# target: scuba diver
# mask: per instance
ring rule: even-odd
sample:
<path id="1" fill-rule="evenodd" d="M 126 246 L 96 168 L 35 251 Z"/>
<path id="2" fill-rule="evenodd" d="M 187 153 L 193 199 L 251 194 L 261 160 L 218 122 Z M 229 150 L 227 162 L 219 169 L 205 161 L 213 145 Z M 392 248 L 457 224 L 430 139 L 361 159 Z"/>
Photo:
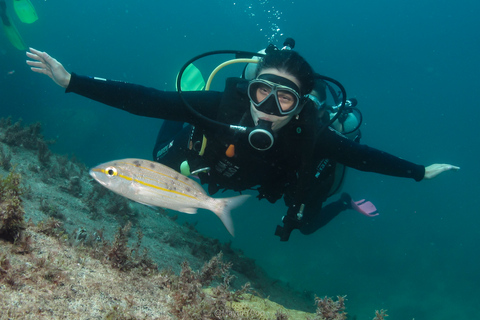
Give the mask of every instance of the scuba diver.
<path id="1" fill-rule="evenodd" d="M 184 128 L 184 122 L 165 120 L 160 128 L 153 151 L 153 160 L 180 170 L 184 174 L 188 175 L 190 172 L 184 170 L 184 166 L 180 165 L 185 158 L 184 152 L 178 147 L 179 143 L 186 145 L 190 137 L 191 128 Z M 316 196 L 322 201 L 316 201 L 315 209 L 318 213 L 324 202 L 331 196 L 339 191 L 344 178 L 346 167 L 329 159 L 322 159 L 317 166 L 314 183 Z M 300 231 L 305 234 L 310 234 L 325 225 L 341 212 L 350 208 L 370 217 L 378 215 L 375 207 L 371 202 L 363 200 L 362 203 L 353 201 L 347 193 L 343 193 L 339 200 L 324 207 L 311 223 L 306 224 Z M 318 111 L 318 118 L 323 124 L 328 123 L 338 110 L 339 101 L 338 96 L 330 84 L 323 80 L 319 74 L 314 74 L 315 80 L 313 89 L 308 96 L 314 103 Z M 359 128 L 362 122 L 352 113 L 354 106 L 351 101 L 347 100 L 349 104 L 347 109 L 330 125 L 340 133 L 344 133 L 347 137 L 358 142 L 360 137 Z M 202 77 L 196 79 L 192 75 L 187 83 L 181 83 L 189 90 L 203 90 L 205 85 Z M 242 78 L 249 80 L 255 79 L 257 63 L 248 63 L 242 73 Z M 264 197 L 274 204 L 281 195 L 265 191 L 258 194 L 260 199 Z M 282 50 L 292 50 L 296 44 L 293 38 L 286 38 Z M 286 239 L 289 228 L 278 227 L 276 232 L 279 237 Z M 216 192 L 215 185 L 209 184 L 209 192 L 212 194 Z M 332 104 L 327 104 L 327 91 L 329 91 Z M 257 53 L 264 54 L 271 48 L 264 48 Z M 284 223 L 290 219 L 283 218 Z M 253 59 L 260 60 L 259 56 Z"/>
<path id="2" fill-rule="evenodd" d="M 26 46 L 21 36 L 18 31 L 13 22 L 8 15 L 7 8 L 5 0 L 0 0 L 0 16 L 3 27 L 4 32 L 11 43 L 14 47 L 20 50 L 26 50 Z M 16 14 L 20 20 L 24 23 L 30 24 L 36 21 L 38 17 L 34 7 L 29 0 L 13 0 L 13 7 Z"/>
<path id="3" fill-rule="evenodd" d="M 287 241 L 292 231 L 298 229 L 306 234 L 315 231 L 320 220 L 323 200 L 315 194 L 320 187 L 315 184 L 317 160 L 328 159 L 359 170 L 412 179 L 419 181 L 433 178 L 445 171 L 458 170 L 459 167 L 447 164 L 435 164 L 425 167 L 358 143 L 338 134 L 332 129 L 319 123 L 319 111 L 307 96 L 314 88 L 315 80 L 313 68 L 294 50 L 279 50 L 271 46 L 258 62 L 254 79 L 228 78 L 224 91 L 162 91 L 138 85 L 95 77 L 87 77 L 67 72 L 63 65 L 46 53 L 31 48 L 27 54 L 32 71 L 49 76 L 54 82 L 72 92 L 137 115 L 176 121 L 178 126 L 184 122 L 191 124 L 181 128 L 178 134 L 157 155 L 159 161 L 177 171 L 190 172 L 197 175 L 202 184 L 207 184 L 209 193 L 214 194 L 221 189 L 228 189 L 240 192 L 257 188 L 259 199 L 265 198 L 273 203 L 283 197 L 289 209 L 283 220 L 283 226 L 277 226 L 276 235 L 280 236 L 280 241 Z"/>
<path id="4" fill-rule="evenodd" d="M 335 216 L 348 209 L 352 209 L 370 217 L 378 216 L 376 207 L 368 200 L 354 201 L 348 193 L 342 193 L 340 199 L 325 206 L 322 205 L 327 199 L 340 191 L 346 172 L 346 167 L 329 158 L 316 159 L 314 179 L 312 186 L 316 200 L 311 199 L 310 203 L 316 202 L 315 206 L 309 205 L 316 213 L 304 219 L 302 224 L 297 227 L 303 234 L 310 234 L 329 223 Z M 340 109 L 341 99 L 334 87 L 319 74 L 314 74 L 315 81 L 313 90 L 307 96 L 314 104 L 318 111 L 319 123 L 323 126 L 327 125 L 349 139 L 359 143 L 361 136 L 360 128 L 362 121 L 362 114 L 357 107 L 357 99 L 347 99 L 344 107 Z M 296 212 L 291 210 L 282 220 L 286 226 L 277 228 L 276 233 L 282 239 L 288 239 L 293 224 L 298 225 L 295 218 Z M 251 80 L 255 78 L 256 64 L 250 63 L 244 69 L 241 77 Z M 295 40 L 291 38 L 286 38 L 283 44 L 282 50 L 293 50 L 295 46 Z M 267 49 L 263 49 L 258 52 L 264 54 Z M 335 121 L 329 121 L 339 113 Z M 290 199 L 286 193 L 285 200 Z"/>

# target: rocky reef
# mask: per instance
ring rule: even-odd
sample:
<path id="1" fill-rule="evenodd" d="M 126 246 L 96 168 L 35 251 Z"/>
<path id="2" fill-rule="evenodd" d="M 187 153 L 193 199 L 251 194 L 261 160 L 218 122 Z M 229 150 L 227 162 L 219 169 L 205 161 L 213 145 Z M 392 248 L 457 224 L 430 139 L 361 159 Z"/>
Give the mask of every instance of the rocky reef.
<path id="1" fill-rule="evenodd" d="M 92 180 L 85 165 L 73 157 L 51 153 L 49 146 L 54 142 L 45 140 L 39 123 L 24 126 L 21 121 L 14 122 L 9 118 L 0 120 L 0 301 L 0 319 L 271 319 L 306 319 L 333 320 L 348 319 L 344 297 L 322 298 L 300 294 L 279 281 L 272 279 L 250 259 L 227 243 L 205 237 L 196 231 L 194 226 L 177 224 L 175 214 L 162 209 L 157 210 L 134 203 L 112 193 Z M 374 319 L 379 320 L 386 316 L 385 311 L 377 311 Z"/>

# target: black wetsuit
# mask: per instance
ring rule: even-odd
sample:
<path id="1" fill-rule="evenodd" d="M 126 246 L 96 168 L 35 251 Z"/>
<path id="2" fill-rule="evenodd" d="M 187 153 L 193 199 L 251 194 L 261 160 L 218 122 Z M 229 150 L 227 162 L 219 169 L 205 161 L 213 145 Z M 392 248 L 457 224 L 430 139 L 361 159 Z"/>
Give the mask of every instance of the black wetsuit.
<path id="1" fill-rule="evenodd" d="M 270 202 L 274 202 L 284 196 L 289 209 L 284 221 L 288 234 L 282 240 L 287 240 L 291 230 L 297 229 L 308 235 L 327 223 L 342 210 L 348 208 L 342 202 L 334 203 L 322 209 L 322 205 L 327 197 L 331 172 L 320 167 L 323 159 L 329 159 L 363 171 L 375 172 L 387 175 L 410 178 L 420 181 L 424 176 L 425 168 L 373 148 L 353 142 L 330 129 L 323 130 L 320 135 L 316 133 L 318 128 L 316 110 L 312 105 L 305 106 L 298 118 L 294 118 L 276 134 L 274 146 L 267 151 L 259 151 L 252 148 L 245 139 L 237 138 L 225 131 L 202 127 L 197 118 L 182 102 L 177 92 L 166 92 L 138 85 L 72 74 L 71 81 L 65 92 L 73 92 L 137 115 L 176 121 L 164 123 L 165 128 L 164 132 L 180 132 L 174 136 L 159 137 L 154 154 L 156 160 L 178 170 L 181 159 L 188 159 L 192 171 L 204 167 L 211 167 L 210 172 L 199 174 L 202 183 L 207 183 L 211 194 L 222 188 L 238 191 L 257 188 L 260 198 L 267 198 Z M 209 118 L 249 127 L 254 126 L 250 111 L 250 103 L 246 92 L 245 81 L 238 80 L 226 85 L 225 92 L 206 91 L 194 92 L 184 92 L 185 98 L 202 114 Z M 199 156 L 197 138 L 204 135 L 208 140 L 204 156 Z M 235 157 L 226 157 L 225 152 L 232 140 L 235 145 Z M 301 204 L 305 204 L 304 219 L 298 220 L 296 214 Z M 194 125 L 181 128 L 183 122 Z"/>

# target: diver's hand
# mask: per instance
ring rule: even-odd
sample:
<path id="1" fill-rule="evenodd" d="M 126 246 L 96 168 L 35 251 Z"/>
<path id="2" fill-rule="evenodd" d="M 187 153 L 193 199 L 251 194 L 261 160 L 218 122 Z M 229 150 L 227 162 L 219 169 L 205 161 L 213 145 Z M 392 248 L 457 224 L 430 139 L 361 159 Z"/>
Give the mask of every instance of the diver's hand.
<path id="1" fill-rule="evenodd" d="M 439 175 L 441 173 L 447 171 L 454 170 L 458 170 L 461 168 L 459 167 L 448 164 L 433 164 L 425 168 L 425 172 L 424 179 L 432 179 Z"/>
<path id="2" fill-rule="evenodd" d="M 26 52 L 27 57 L 36 61 L 27 60 L 26 63 L 30 66 L 32 71 L 43 74 L 47 75 L 57 84 L 65 88 L 69 85 L 71 74 L 66 71 L 62 64 L 55 59 L 50 56 L 45 52 L 42 52 L 32 48 L 29 48 L 30 52 Z"/>

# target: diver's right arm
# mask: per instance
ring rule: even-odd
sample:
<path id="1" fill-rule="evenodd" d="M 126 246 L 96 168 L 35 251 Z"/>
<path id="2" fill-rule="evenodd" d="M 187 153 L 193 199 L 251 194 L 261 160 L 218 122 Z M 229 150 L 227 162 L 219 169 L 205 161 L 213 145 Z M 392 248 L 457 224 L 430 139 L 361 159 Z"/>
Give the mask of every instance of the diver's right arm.
<path id="1" fill-rule="evenodd" d="M 163 91 L 135 84 L 111 80 L 95 77 L 82 76 L 72 73 L 70 82 L 66 90 L 67 93 L 72 92 L 105 104 L 137 115 L 168 120 L 187 122 L 196 125 L 198 119 L 185 105 L 176 91 Z M 196 91 L 192 92 L 182 92 L 185 99 L 193 104 L 194 108 L 204 115 L 210 118 L 214 117 L 218 106 L 219 106 L 222 93 L 210 91 Z"/>
<path id="2" fill-rule="evenodd" d="M 31 52 L 27 52 L 27 56 L 36 61 L 26 61 L 32 67 L 32 71 L 47 75 L 51 78 L 59 85 L 66 88 L 66 92 L 73 92 L 94 100 L 129 112 L 138 115 L 163 119 L 168 120 L 181 121 L 196 124 L 197 117 L 193 115 L 180 98 L 177 92 L 162 91 L 138 85 L 117 81 L 108 80 L 100 78 L 80 76 L 73 73 L 71 74 L 66 71 L 60 62 L 51 57 L 46 53 L 34 49 L 30 49 Z M 184 92 L 183 94 L 187 101 L 192 101 L 196 110 L 208 117 L 215 117 L 217 106 L 219 106 L 222 94 L 219 92 L 209 92 L 201 91 L 199 92 Z"/>

